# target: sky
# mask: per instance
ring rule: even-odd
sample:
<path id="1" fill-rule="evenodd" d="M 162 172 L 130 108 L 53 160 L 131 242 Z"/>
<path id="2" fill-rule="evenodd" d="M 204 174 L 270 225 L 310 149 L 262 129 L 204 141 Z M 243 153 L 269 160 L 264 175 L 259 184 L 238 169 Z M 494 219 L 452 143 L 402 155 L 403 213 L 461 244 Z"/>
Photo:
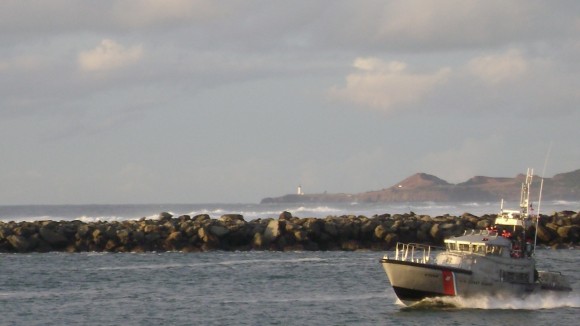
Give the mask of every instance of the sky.
<path id="1" fill-rule="evenodd" d="M 166 0 L 50 1 L 2 0 L 0 8 L 0 204 L 258 203 L 262 198 L 294 193 L 299 184 L 305 193 L 354 193 L 387 188 L 418 172 L 430 173 L 454 184 L 475 176 L 512 177 L 531 167 L 546 177 L 580 168 L 580 1 L 525 0 L 503 1 L 439 0 L 435 1 L 257 0 Z"/>

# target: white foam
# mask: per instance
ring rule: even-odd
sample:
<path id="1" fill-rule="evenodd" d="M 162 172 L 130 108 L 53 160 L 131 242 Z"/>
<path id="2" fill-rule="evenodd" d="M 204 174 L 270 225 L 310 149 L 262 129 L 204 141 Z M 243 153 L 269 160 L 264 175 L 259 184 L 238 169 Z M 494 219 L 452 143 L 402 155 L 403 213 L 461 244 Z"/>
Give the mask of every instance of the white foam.
<path id="1" fill-rule="evenodd" d="M 457 308 L 468 309 L 479 309 L 534 310 L 542 309 L 569 308 L 580 308 L 580 296 L 573 293 L 568 295 L 548 294 L 534 294 L 524 298 L 504 297 L 490 297 L 486 296 L 466 298 L 460 297 L 446 297 L 423 300 L 426 301 L 433 300 L 433 302 L 443 303 L 445 305 L 450 305 Z"/>

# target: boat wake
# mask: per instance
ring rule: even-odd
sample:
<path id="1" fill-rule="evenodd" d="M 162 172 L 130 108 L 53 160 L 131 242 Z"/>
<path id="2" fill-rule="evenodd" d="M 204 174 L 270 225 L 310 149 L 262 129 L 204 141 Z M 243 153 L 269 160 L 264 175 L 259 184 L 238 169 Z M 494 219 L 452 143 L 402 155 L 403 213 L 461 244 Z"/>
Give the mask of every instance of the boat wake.
<path id="1" fill-rule="evenodd" d="M 499 310 L 532 310 L 547 309 L 570 308 L 580 308 L 580 296 L 575 293 L 571 294 L 565 295 L 552 294 L 554 295 L 534 294 L 523 298 L 507 297 L 488 297 L 484 296 L 467 298 L 459 297 L 447 297 L 427 298 L 410 306 L 402 308 L 401 310 L 435 310 L 439 309 L 443 310 L 460 309 L 476 309 Z"/>

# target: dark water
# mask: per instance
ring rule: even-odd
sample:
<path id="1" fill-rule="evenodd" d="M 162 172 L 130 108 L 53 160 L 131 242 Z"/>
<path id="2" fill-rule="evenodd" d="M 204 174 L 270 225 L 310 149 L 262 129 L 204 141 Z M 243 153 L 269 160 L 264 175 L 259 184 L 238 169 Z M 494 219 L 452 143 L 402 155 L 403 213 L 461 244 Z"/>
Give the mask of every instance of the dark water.
<path id="1" fill-rule="evenodd" d="M 382 252 L 238 252 L 115 254 L 88 253 L 6 254 L 0 255 L 0 325 L 7 325 L 446 325 L 575 325 L 580 315 L 579 274 L 579 250 L 540 250 L 538 256 L 540 269 L 559 270 L 566 274 L 572 283 L 575 292 L 566 297 L 539 296 L 523 300 L 512 299 L 492 300 L 481 298 L 474 300 L 454 300 L 424 304 L 417 308 L 405 309 L 398 303 L 379 262 Z"/>

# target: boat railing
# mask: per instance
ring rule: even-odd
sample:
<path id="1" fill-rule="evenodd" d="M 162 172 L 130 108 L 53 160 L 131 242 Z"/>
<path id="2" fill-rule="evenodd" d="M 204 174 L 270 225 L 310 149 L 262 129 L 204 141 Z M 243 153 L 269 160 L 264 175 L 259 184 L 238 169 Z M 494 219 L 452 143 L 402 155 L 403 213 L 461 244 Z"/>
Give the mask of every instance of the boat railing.
<path id="1" fill-rule="evenodd" d="M 434 257 L 432 256 L 434 251 L 444 249 L 442 248 L 428 245 L 413 243 L 397 243 L 395 250 L 395 255 L 394 260 L 404 261 L 408 261 L 418 263 L 426 264 L 434 262 Z"/>

